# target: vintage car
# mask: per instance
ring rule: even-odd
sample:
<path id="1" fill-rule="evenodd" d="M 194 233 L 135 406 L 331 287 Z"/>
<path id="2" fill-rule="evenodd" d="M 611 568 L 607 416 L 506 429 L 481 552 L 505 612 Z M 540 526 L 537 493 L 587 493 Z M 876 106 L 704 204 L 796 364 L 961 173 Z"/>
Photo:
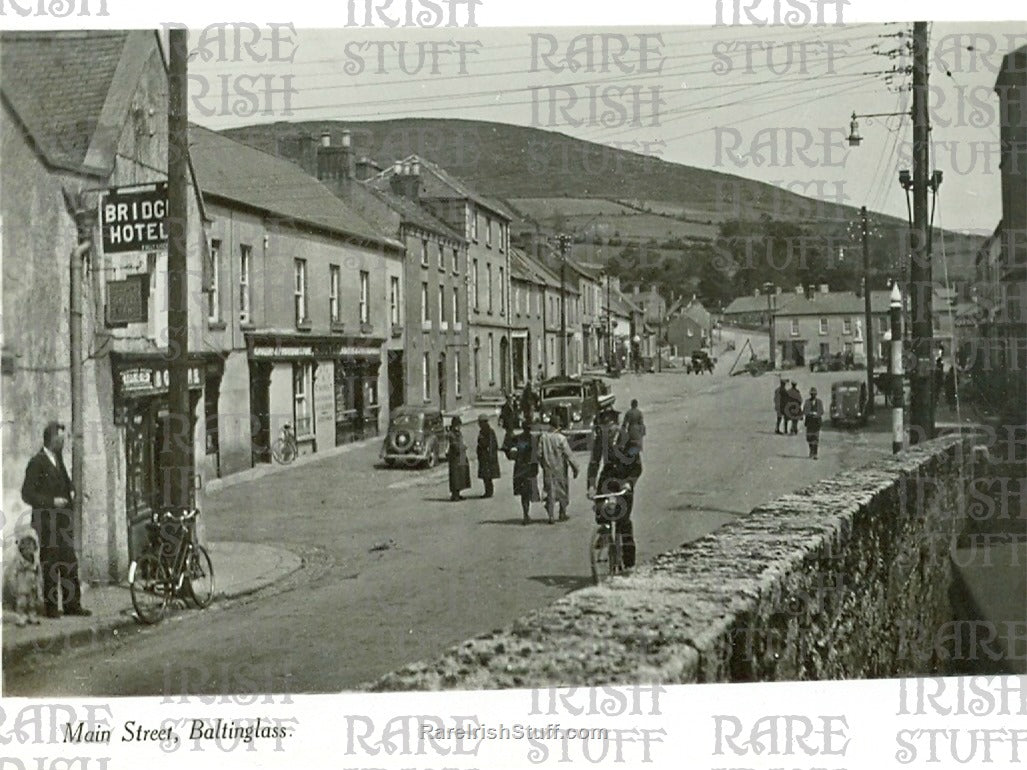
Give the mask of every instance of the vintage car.
<path id="1" fill-rule="evenodd" d="M 865 425 L 867 421 L 867 387 L 865 382 L 860 380 L 840 380 L 832 383 L 829 415 L 832 425 L 836 426 L 845 425 Z"/>
<path id="2" fill-rule="evenodd" d="M 613 404 L 615 397 L 609 391 L 609 387 L 602 379 L 594 377 L 558 377 L 543 381 L 540 387 L 541 416 L 543 423 L 549 424 L 555 415 L 559 415 L 565 427 L 561 430 L 573 447 L 587 445 L 591 435 L 593 420 L 602 407 Z"/>
<path id="3" fill-rule="evenodd" d="M 844 354 L 839 352 L 834 354 L 822 355 L 810 361 L 809 368 L 811 373 L 816 372 L 841 371 L 855 369 L 856 365 L 852 353 Z"/>
<path id="4" fill-rule="evenodd" d="M 686 373 L 700 374 L 706 372 L 713 373 L 716 362 L 716 358 L 711 358 L 708 351 L 704 349 L 697 349 L 691 353 L 690 358 L 686 364 Z"/>
<path id="5" fill-rule="evenodd" d="M 393 411 L 380 454 L 380 458 L 389 466 L 397 465 L 433 467 L 438 461 L 445 458 L 448 448 L 448 439 L 441 411 L 436 408 L 404 405 Z"/>

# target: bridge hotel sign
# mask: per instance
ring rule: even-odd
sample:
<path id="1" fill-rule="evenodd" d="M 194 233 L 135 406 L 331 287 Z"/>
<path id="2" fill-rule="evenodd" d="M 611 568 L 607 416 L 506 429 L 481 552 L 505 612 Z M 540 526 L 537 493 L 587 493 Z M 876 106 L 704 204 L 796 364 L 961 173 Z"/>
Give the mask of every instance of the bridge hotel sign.
<path id="1" fill-rule="evenodd" d="M 109 189 L 101 196 L 99 210 L 102 249 L 105 256 L 118 255 L 138 256 L 142 254 L 166 250 L 168 237 L 167 208 L 167 182 Z M 122 258 L 109 260 L 117 272 L 130 273 L 119 280 L 107 281 L 106 321 L 108 326 L 123 326 L 129 323 L 145 323 L 148 319 L 148 294 L 150 281 L 148 273 L 130 272 L 141 268 L 131 266 L 136 260 Z"/>

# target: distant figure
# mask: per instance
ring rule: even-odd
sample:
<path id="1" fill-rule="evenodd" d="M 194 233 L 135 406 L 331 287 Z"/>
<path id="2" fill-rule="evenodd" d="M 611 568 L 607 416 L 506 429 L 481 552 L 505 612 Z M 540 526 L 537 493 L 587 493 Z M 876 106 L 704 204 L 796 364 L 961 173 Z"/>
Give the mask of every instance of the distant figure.
<path id="1" fill-rule="evenodd" d="M 622 535 L 624 567 L 631 569 L 636 565 L 636 549 L 631 518 L 634 496 L 642 469 L 641 450 L 630 447 L 630 441 L 626 440 L 623 428 L 618 430 L 618 413 L 608 406 L 597 417 L 597 423 L 593 430 L 591 456 L 587 471 L 587 486 L 589 499 L 598 494 L 605 495 L 619 492 L 627 487 L 627 491 L 619 505 L 623 505 L 623 517 L 618 523 L 618 530 Z M 597 525 L 607 523 L 601 517 L 597 506 L 595 513 Z"/>
<path id="2" fill-rule="evenodd" d="M 461 430 L 462 423 L 459 416 L 454 416 L 449 429 L 449 444 L 447 452 L 449 487 L 452 501 L 462 500 L 461 492 L 471 487 L 470 469 Z"/>
<path id="3" fill-rule="evenodd" d="M 774 391 L 774 406 L 776 415 L 775 434 L 782 434 L 782 423 L 784 428 L 787 433 L 787 419 L 785 415 L 785 408 L 788 403 L 788 392 L 787 390 L 788 380 L 782 379 L 779 388 Z"/>
<path id="4" fill-rule="evenodd" d="M 499 419 L 499 423 L 503 430 L 505 435 L 513 434 L 517 427 L 517 410 L 513 393 L 506 393 L 504 402 L 500 410 Z"/>
<path id="5" fill-rule="evenodd" d="M 477 446 L 478 476 L 484 483 L 484 498 L 491 498 L 494 493 L 494 487 L 493 480 L 501 476 L 498 457 L 498 441 L 495 433 L 489 424 L 487 416 L 483 414 L 478 417 L 479 431 Z"/>
<path id="6" fill-rule="evenodd" d="M 539 467 L 539 441 L 531 432 L 529 424 L 525 422 L 519 434 L 509 436 L 504 443 L 503 449 L 507 457 L 513 461 L 513 494 L 521 499 L 522 523 L 526 526 L 530 521 L 530 507 L 532 502 L 537 502 L 541 499 L 537 479 Z"/>
<path id="7" fill-rule="evenodd" d="M 643 444 L 643 438 L 646 433 L 644 422 L 643 415 L 639 408 L 637 399 L 632 399 L 631 403 L 631 407 L 625 414 L 622 427 L 624 431 L 626 441 L 641 451 Z"/>
<path id="8" fill-rule="evenodd" d="M 818 459 L 819 439 L 824 411 L 824 404 L 817 396 L 817 388 L 811 388 L 809 397 L 803 405 L 803 415 L 805 419 L 806 436 L 811 459 Z"/>
<path id="9" fill-rule="evenodd" d="M 525 384 L 521 398 L 522 424 L 530 424 L 533 419 L 533 415 L 536 410 L 536 394 L 529 379 Z"/>
<path id="10" fill-rule="evenodd" d="M 796 382 L 792 381 L 789 389 L 787 392 L 787 401 L 785 406 L 786 430 L 788 429 L 787 423 L 790 422 L 790 434 L 797 435 L 799 418 L 802 416 L 803 402 L 802 396 Z"/>
<path id="11" fill-rule="evenodd" d="M 559 416 L 555 415 L 551 422 L 552 430 L 541 435 L 540 440 L 540 456 L 543 473 L 543 481 L 546 497 L 546 505 L 549 523 L 554 524 L 554 508 L 559 505 L 559 521 L 566 521 L 568 517 L 566 512 L 569 502 L 568 466 L 577 478 L 579 470 L 566 437 L 559 431 L 563 426 Z"/>

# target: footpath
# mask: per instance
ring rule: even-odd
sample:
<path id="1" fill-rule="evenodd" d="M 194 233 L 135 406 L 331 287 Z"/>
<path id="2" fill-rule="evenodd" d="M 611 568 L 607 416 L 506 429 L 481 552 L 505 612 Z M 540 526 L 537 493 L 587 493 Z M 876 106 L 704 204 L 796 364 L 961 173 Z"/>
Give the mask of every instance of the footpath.
<path id="1" fill-rule="evenodd" d="M 33 654 L 44 652 L 54 653 L 119 635 L 141 625 L 134 615 L 129 588 L 126 583 L 83 587 L 82 605 L 93 613 L 90 617 L 69 616 L 54 618 L 41 617 L 38 625 L 16 626 L 16 613 L 7 610 L 3 612 L 2 635 L 3 663 L 10 666 Z M 218 602 L 251 594 L 284 578 L 302 567 L 302 558 L 286 549 L 252 543 L 228 542 L 205 542 L 214 566 L 215 597 L 212 609 Z M 182 612 L 182 616 L 203 612 L 191 609 Z"/>

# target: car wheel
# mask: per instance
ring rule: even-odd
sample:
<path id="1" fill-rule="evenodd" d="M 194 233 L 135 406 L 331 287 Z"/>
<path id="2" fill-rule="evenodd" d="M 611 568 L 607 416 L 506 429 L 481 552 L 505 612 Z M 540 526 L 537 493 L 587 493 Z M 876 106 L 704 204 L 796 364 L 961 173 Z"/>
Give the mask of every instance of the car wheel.
<path id="1" fill-rule="evenodd" d="M 434 468 L 438 461 L 438 456 L 437 445 L 432 447 L 427 456 L 425 463 L 425 467 L 429 469 Z"/>
<path id="2" fill-rule="evenodd" d="M 385 466 L 390 468 L 394 467 L 395 463 L 393 459 L 389 458 L 385 458 L 384 461 Z"/>

